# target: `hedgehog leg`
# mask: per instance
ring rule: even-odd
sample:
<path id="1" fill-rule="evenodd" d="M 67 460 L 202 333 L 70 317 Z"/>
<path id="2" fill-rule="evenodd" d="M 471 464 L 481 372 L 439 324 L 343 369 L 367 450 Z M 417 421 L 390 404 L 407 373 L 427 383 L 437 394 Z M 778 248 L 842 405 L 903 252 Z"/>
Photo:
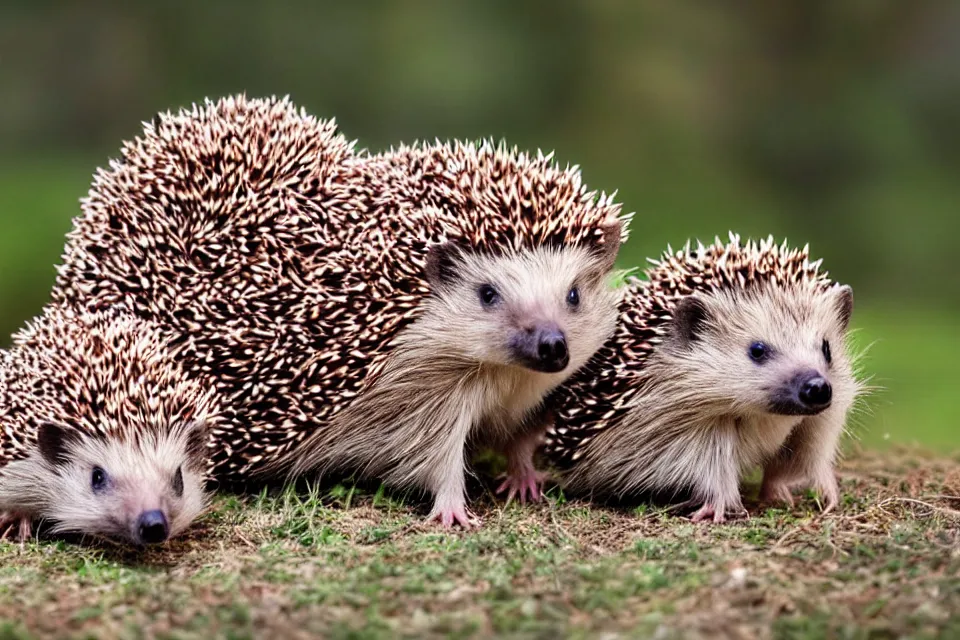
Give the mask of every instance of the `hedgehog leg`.
<path id="1" fill-rule="evenodd" d="M 736 426 L 731 423 L 726 425 L 719 425 L 710 432 L 712 441 L 706 449 L 710 453 L 699 462 L 699 488 L 694 492 L 702 498 L 702 505 L 691 517 L 692 522 L 702 522 L 711 520 L 715 523 L 724 523 L 729 512 L 741 515 L 744 511 L 739 490 L 739 477 L 740 473 L 739 462 L 735 454 L 736 438 Z"/>
<path id="2" fill-rule="evenodd" d="M 459 411 L 454 428 L 447 433 L 446 440 L 439 452 L 439 456 L 430 461 L 431 477 L 429 484 L 434 496 L 434 505 L 428 517 L 429 520 L 438 520 L 445 528 L 458 524 L 466 529 L 480 525 L 480 520 L 467 509 L 466 502 L 465 469 L 464 450 L 467 436 L 473 423 L 473 416 L 465 407 Z"/>
<path id="3" fill-rule="evenodd" d="M 840 437 L 843 431 L 845 412 L 829 410 L 823 414 L 806 419 L 797 426 L 778 453 L 764 468 L 764 476 L 761 492 L 761 500 L 780 501 L 793 505 L 792 489 L 799 487 L 809 487 L 818 492 L 823 502 L 821 511 L 825 513 L 833 510 L 839 502 L 839 487 L 834 469 Z"/>
<path id="4" fill-rule="evenodd" d="M 534 455 L 538 447 L 542 444 L 545 433 L 545 429 L 534 429 L 520 434 L 509 442 L 504 449 L 507 457 L 507 472 L 505 478 L 496 491 L 497 495 L 507 492 L 506 501 L 508 503 L 518 496 L 521 504 L 525 504 L 529 496 L 530 502 L 537 502 L 541 500 L 543 483 L 548 479 L 548 474 L 537 471 L 534 464 Z"/>

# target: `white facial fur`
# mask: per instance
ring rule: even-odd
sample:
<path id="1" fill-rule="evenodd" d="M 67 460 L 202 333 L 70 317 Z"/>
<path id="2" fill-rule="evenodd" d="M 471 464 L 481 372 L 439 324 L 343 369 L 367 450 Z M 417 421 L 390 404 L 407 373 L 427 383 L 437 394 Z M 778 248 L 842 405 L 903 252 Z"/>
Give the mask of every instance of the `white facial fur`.
<path id="1" fill-rule="evenodd" d="M 529 368 L 518 356 L 514 345 L 526 335 L 545 327 L 555 328 L 563 333 L 570 362 L 560 371 L 552 372 L 562 380 L 585 363 L 611 334 L 616 318 L 617 293 L 607 282 L 610 266 L 602 255 L 585 248 L 566 248 L 562 250 L 542 248 L 534 250 L 495 256 L 460 253 L 454 255 L 435 291 L 424 307 L 424 321 L 441 330 L 433 334 L 437 348 L 447 356 L 484 364 Z M 480 291 L 487 286 L 497 293 L 494 304 L 485 304 Z"/>
<path id="2" fill-rule="evenodd" d="M 698 395 L 697 404 L 705 411 L 715 411 L 719 414 L 746 417 L 776 416 L 786 418 L 785 422 L 796 424 L 802 416 L 779 410 L 774 406 L 795 375 L 816 372 L 831 384 L 834 404 L 851 404 L 857 388 L 845 342 L 847 321 L 842 312 L 843 297 L 838 288 L 822 292 L 765 287 L 760 292 L 721 292 L 700 298 L 702 318 L 693 328 L 678 318 L 680 334 L 685 328 L 695 334 L 686 337 L 675 335 L 664 351 L 664 365 L 676 370 L 675 380 L 685 380 L 690 392 Z M 764 345 L 768 355 L 759 362 L 750 357 L 751 346 Z M 829 363 L 824 352 L 826 343 L 830 356 Z"/>
<path id="3" fill-rule="evenodd" d="M 41 427 L 39 451 L 25 459 L 13 462 L 4 469 L 4 481 L 0 494 L 0 504 L 5 503 L 4 496 L 9 493 L 16 497 L 14 504 L 23 502 L 22 495 L 30 486 L 39 519 L 51 518 L 53 532 L 73 532 L 113 539 L 138 545 L 160 541 L 145 539 L 141 527 L 144 514 L 160 512 L 165 531 L 164 540 L 184 531 L 207 506 L 207 496 L 204 490 L 203 451 L 207 431 L 199 425 L 187 425 L 158 432 L 144 432 L 135 441 L 76 435 L 70 428 L 45 425 Z"/>

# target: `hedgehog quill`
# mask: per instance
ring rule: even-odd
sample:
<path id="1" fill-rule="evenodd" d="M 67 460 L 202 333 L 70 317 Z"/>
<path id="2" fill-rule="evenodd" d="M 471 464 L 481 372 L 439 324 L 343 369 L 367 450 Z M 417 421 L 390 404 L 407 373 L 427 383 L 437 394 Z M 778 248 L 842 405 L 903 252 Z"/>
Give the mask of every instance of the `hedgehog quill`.
<path id="1" fill-rule="evenodd" d="M 577 167 L 560 168 L 545 154 L 533 156 L 487 144 L 440 143 L 405 146 L 377 156 L 356 152 L 331 123 L 315 120 L 284 100 L 250 100 L 238 96 L 154 119 L 108 171 L 100 171 L 68 242 L 53 298 L 93 310 L 118 304 L 169 329 L 187 375 L 214 383 L 222 401 L 240 417 L 211 429 L 211 475 L 224 483 L 315 472 L 356 471 L 434 495 L 433 516 L 445 524 L 470 525 L 464 492 L 467 445 L 491 445 L 506 452 L 514 470 L 505 489 L 536 484 L 535 471 L 524 463 L 535 431 L 526 420 L 546 395 L 590 358 L 614 330 L 619 295 L 606 282 L 626 230 L 619 204 L 584 187 Z"/>
<path id="2" fill-rule="evenodd" d="M 807 248 L 793 250 L 772 241 L 742 243 L 732 233 L 730 242 L 666 252 L 647 272 L 647 280 L 631 279 L 623 299 L 617 333 L 587 366 L 550 400 L 556 419 L 546 434 L 545 456 L 559 469 L 561 483 L 572 490 L 602 496 L 690 493 L 694 520 L 722 521 L 743 511 L 739 485 L 741 473 L 758 465 L 764 466 L 762 498 L 792 503 L 792 490 L 809 487 L 818 491 L 828 511 L 837 504 L 839 492 L 834 467 L 848 414 L 863 389 L 854 372 L 854 360 L 847 338 L 853 303 L 851 287 L 833 283 L 808 256 Z"/>

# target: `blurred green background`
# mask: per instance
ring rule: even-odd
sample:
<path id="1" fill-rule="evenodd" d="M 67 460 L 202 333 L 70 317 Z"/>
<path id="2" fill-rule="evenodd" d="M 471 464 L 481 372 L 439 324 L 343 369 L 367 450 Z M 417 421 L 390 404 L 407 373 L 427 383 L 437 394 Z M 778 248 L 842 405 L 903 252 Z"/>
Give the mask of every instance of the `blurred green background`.
<path id="1" fill-rule="evenodd" d="M 631 241 L 620 262 L 628 267 L 692 236 L 707 240 L 732 228 L 746 236 L 774 235 L 812 248 L 837 279 L 854 285 L 859 344 L 872 346 L 864 365 L 880 389 L 854 424 L 864 443 L 919 442 L 929 447 L 959 448 L 960 271 L 955 250 L 960 222 L 960 2 L 837 0 L 708 3 L 661 0 L 650 2 L 288 2 L 49 3 L 5 0 L 0 8 L 0 335 L 6 337 L 43 306 L 66 234 L 95 168 L 106 163 L 153 113 L 232 93 L 287 94 L 316 115 L 337 118 L 346 134 L 372 150 L 412 139 L 502 137 L 523 148 L 556 150 L 559 161 L 580 164 L 590 187 L 618 193 L 626 208 L 637 212 Z"/>

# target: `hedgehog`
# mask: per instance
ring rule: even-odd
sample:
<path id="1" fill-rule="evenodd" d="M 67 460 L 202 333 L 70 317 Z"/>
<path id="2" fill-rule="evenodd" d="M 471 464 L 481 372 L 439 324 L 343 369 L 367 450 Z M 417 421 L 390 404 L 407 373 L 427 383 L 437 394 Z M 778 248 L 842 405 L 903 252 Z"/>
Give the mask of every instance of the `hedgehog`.
<path id="1" fill-rule="evenodd" d="M 738 480 L 745 471 L 761 464 L 764 472 L 761 499 L 792 503 L 792 491 L 803 486 L 819 491 L 825 512 L 836 507 L 839 491 L 834 469 L 839 443 L 849 412 L 863 389 L 854 372 L 854 359 L 847 337 L 853 306 L 852 288 L 832 282 L 818 261 L 810 262 L 808 247 L 798 250 L 772 240 L 743 243 L 732 233 L 729 242 L 667 252 L 646 271 L 647 280 L 628 277 L 616 333 L 586 366 L 547 401 L 554 418 L 545 433 L 542 451 L 566 489 L 600 497 L 621 498 L 632 496 L 688 497 L 693 521 L 723 522 L 727 516 L 744 514 Z"/>
<path id="2" fill-rule="evenodd" d="M 52 305 L 14 337 L 14 345 L 0 356 L 0 511 L 4 535 L 16 528 L 21 541 L 30 535 L 33 521 L 51 521 L 53 532 L 71 532 L 141 545 L 160 543 L 184 530 L 206 507 L 207 430 L 222 417 L 212 389 L 182 375 L 163 332 L 149 322 L 114 308 L 90 314 Z"/>
<path id="3" fill-rule="evenodd" d="M 177 354 L 187 375 L 210 381 L 238 419 L 211 431 L 212 477 L 228 484 L 314 473 L 351 472 L 426 491 L 435 497 L 431 514 L 446 525 L 471 523 L 464 493 L 465 451 L 471 446 L 494 446 L 510 456 L 531 430 L 527 414 L 592 355 L 614 331 L 619 297 L 608 281 L 629 218 L 609 196 L 587 190 L 576 167 L 561 168 L 542 152 L 533 156 L 487 142 L 404 145 L 379 155 L 356 151 L 331 122 L 316 121 L 284 99 L 249 100 L 241 96 L 157 116 L 106 171 L 99 172 L 67 244 L 53 299 L 94 310 L 117 303 L 166 328 L 181 346 Z"/>

